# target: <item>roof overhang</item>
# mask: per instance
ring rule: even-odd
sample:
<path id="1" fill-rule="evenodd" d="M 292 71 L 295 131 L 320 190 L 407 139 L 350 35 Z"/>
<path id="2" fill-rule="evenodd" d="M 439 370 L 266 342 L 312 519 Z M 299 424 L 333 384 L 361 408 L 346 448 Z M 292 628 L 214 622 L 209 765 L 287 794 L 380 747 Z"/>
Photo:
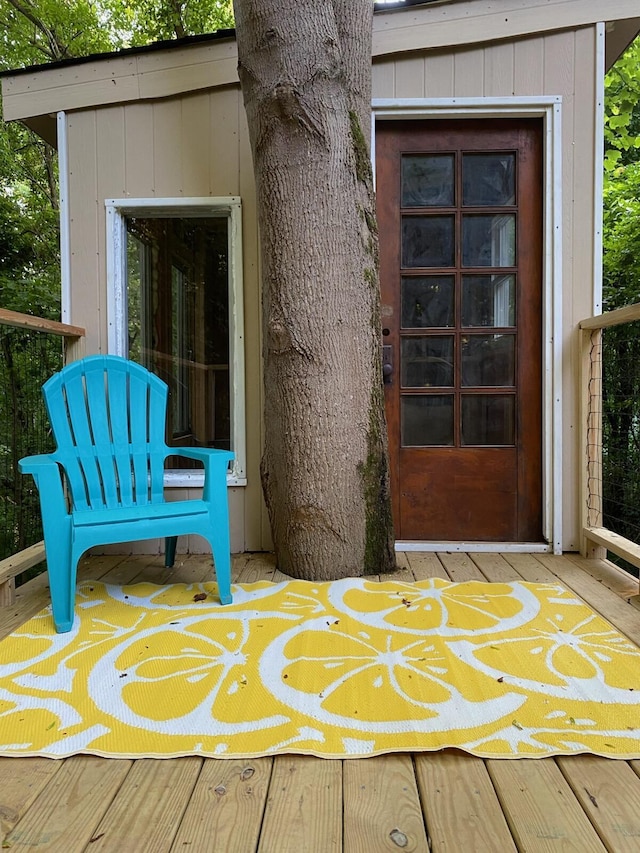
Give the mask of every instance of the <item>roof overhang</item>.
<path id="1" fill-rule="evenodd" d="M 57 112 L 171 97 L 189 92 L 238 84 L 236 41 L 232 30 L 217 34 L 97 56 L 1 74 L 4 120 L 20 120 L 49 142 L 55 145 Z M 525 4 L 520 0 L 464 0 L 456 2 L 444 1 L 378 11 L 374 18 L 372 49 L 374 62 L 397 54 L 421 50 L 437 50 L 521 38 L 552 31 L 574 29 L 599 23 L 605 16 L 606 30 L 605 62 L 608 69 L 640 31 L 637 0 L 608 0 L 606 7 L 594 0 L 530 0 Z"/>

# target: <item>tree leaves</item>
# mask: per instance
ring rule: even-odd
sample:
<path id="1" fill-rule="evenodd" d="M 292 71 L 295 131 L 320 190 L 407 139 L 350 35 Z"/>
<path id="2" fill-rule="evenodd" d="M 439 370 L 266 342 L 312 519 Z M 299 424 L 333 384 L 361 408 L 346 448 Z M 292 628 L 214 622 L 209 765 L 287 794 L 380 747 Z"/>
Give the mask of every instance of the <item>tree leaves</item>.
<path id="1" fill-rule="evenodd" d="M 145 44 L 155 40 L 206 32 L 233 25 L 232 0 L 64 0 L 0 0 L 0 69 L 12 69 Z M 55 151 L 23 125 L 0 123 L 0 253 L 5 246 L 5 255 L 0 261 L 0 307 L 31 313 L 54 319 L 60 317 L 60 293 L 57 165 Z M 9 251 L 12 240 L 15 248 Z"/>

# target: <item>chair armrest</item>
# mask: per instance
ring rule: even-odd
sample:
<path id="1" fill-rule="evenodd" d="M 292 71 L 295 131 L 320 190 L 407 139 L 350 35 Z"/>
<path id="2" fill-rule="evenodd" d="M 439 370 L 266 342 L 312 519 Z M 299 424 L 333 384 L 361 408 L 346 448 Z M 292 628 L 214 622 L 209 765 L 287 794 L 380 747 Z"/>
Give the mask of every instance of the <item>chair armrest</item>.
<path id="1" fill-rule="evenodd" d="M 22 458 L 18 462 L 18 467 L 21 473 L 26 474 L 32 474 L 38 476 L 44 473 L 49 469 L 58 471 L 58 463 L 54 454 L 41 454 Z"/>
<path id="2" fill-rule="evenodd" d="M 218 503 L 223 500 L 226 504 L 227 494 L 226 473 L 229 461 L 233 460 L 235 456 L 234 452 L 211 448 L 179 447 L 181 448 L 170 448 L 169 456 L 181 456 L 203 462 L 204 468 L 204 477 L 203 500 L 207 502 Z M 224 476 L 224 484 L 220 482 Z"/>
<path id="3" fill-rule="evenodd" d="M 172 456 L 181 456 L 199 461 L 207 468 L 211 462 L 215 461 L 227 465 L 229 461 L 233 460 L 235 456 L 234 452 L 212 448 L 174 447 L 168 449 L 167 457 Z"/>
<path id="4" fill-rule="evenodd" d="M 18 462 L 18 468 L 22 474 L 30 474 L 34 477 L 41 499 L 56 507 L 65 507 L 64 512 L 66 516 L 66 502 L 64 494 L 59 464 L 54 454 L 41 454 L 41 455 L 25 457 Z"/>

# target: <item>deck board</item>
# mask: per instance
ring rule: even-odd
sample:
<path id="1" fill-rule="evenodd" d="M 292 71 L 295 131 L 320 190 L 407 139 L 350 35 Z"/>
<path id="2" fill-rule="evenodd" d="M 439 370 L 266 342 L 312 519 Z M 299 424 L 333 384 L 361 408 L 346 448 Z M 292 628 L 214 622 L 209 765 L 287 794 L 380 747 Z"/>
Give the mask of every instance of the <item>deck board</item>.
<path id="1" fill-rule="evenodd" d="M 415 770 L 431 846 L 432 853 L 455 853 L 459 851 L 473 851 L 477 853 L 515 853 L 516 848 L 484 762 L 471 756 L 449 750 L 415 756 Z"/>
<path id="2" fill-rule="evenodd" d="M 584 755 L 559 757 L 557 763 L 581 805 L 610 853 L 634 853 L 640 849 L 640 779 L 625 762 L 612 762 L 602 757 Z M 626 793 L 620 797 L 621 786 Z"/>
<path id="3" fill-rule="evenodd" d="M 227 853 L 243 853 L 256 850 L 259 838 L 274 758 L 258 758 L 260 759 L 223 761 L 206 758 L 171 849 L 172 853 L 182 853 L 186 850 L 201 853 L 220 851 Z"/>
<path id="4" fill-rule="evenodd" d="M 147 853 L 168 853 L 183 815 L 186 810 L 202 766 L 202 758 L 191 756 L 168 761 L 156 759 L 139 759 L 135 761 L 106 814 L 95 830 L 91 839 L 91 853 L 128 849 L 143 850 Z"/>
<path id="5" fill-rule="evenodd" d="M 342 853 L 342 761 L 324 761 L 307 756 L 287 755 L 277 756 L 274 760 L 258 853 L 298 853 L 303 850 L 309 853 Z"/>
<path id="6" fill-rule="evenodd" d="M 469 553 L 470 557 L 481 572 L 487 581 L 494 583 L 510 583 L 514 581 L 521 581 L 522 579 L 516 570 L 500 554 L 478 553 Z"/>
<path id="7" fill-rule="evenodd" d="M 0 757 L 0 840 L 10 831 L 19 821 L 40 793 L 62 766 L 61 762 L 53 761 L 49 759 L 36 757 Z"/>
<path id="8" fill-rule="evenodd" d="M 243 761 L 189 758 L 169 760 L 112 760 L 80 755 L 66 759 L 0 758 L 0 838 L 13 851 L 38 849 L 63 853 L 125 850 L 129 853 L 192 852 L 287 853 L 294 851 L 369 853 L 400 850 L 437 853 L 531 851 L 623 852 L 640 849 L 640 763 L 584 756 L 512 761 L 484 760 L 451 750 L 432 753 L 386 755 L 368 759 L 339 761 L 289 755 Z M 627 601 L 637 582 L 627 579 L 605 561 L 587 561 L 575 555 L 406 552 L 399 555 L 397 580 L 451 579 L 508 582 L 515 580 L 564 584 L 636 643 L 640 640 L 640 612 Z M 117 584 L 147 581 L 196 583 L 214 579 L 210 557 L 179 557 L 173 570 L 165 570 L 162 556 L 97 556 L 80 562 L 79 577 Z M 0 638 L 15 629 L 49 602 L 47 579 L 44 574 L 17 590 L 16 603 L 0 610 Z M 246 554 L 234 559 L 233 582 L 286 581 L 271 554 Z"/>
<path id="9" fill-rule="evenodd" d="M 556 851 L 582 853 L 601 853 L 606 850 L 589 819 L 576 799 L 554 760 L 504 760 L 490 759 L 486 764 L 520 853 L 552 853 Z"/>
<path id="10" fill-rule="evenodd" d="M 133 763 L 125 760 L 112 760 L 79 754 L 66 759 L 60 769 L 38 795 L 30 808 L 3 841 L 3 846 L 11 849 L 12 853 L 22 853 L 36 848 L 51 853 L 80 853 L 92 840 L 96 828 L 125 779 Z"/>
<path id="11" fill-rule="evenodd" d="M 379 851 L 402 851 L 421 853 L 428 850 L 428 844 L 415 776 L 410 755 L 395 754 L 363 759 L 344 760 L 343 764 L 344 808 L 344 853 L 373 853 Z"/>
<path id="12" fill-rule="evenodd" d="M 486 579 L 468 554 L 463 552 L 439 552 L 438 556 L 451 580 L 455 582 L 478 581 L 484 582 Z"/>
<path id="13" fill-rule="evenodd" d="M 444 568 L 436 553 L 430 552 L 406 552 L 406 557 L 417 581 L 426 580 L 433 577 L 438 577 L 445 580 L 450 580 Z"/>
<path id="14" fill-rule="evenodd" d="M 639 587 L 638 579 L 609 561 L 602 559 L 593 559 L 585 560 L 576 554 L 567 554 L 563 556 L 576 562 L 583 570 L 602 583 L 621 597 L 626 599 L 638 595 Z"/>

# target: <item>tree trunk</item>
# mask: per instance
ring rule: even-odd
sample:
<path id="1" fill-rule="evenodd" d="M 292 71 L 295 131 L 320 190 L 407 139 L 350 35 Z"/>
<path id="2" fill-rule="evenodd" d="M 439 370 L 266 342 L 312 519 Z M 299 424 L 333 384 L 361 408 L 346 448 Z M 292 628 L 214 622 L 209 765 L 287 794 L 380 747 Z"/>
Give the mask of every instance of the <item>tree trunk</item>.
<path id="1" fill-rule="evenodd" d="M 254 161 L 262 252 L 265 449 L 262 464 L 263 487 L 280 569 L 297 577 L 320 580 L 390 571 L 395 565 L 389 491 L 387 444 L 381 371 L 377 232 L 369 152 L 372 1 L 362 0 L 234 0 L 240 73 Z"/>

